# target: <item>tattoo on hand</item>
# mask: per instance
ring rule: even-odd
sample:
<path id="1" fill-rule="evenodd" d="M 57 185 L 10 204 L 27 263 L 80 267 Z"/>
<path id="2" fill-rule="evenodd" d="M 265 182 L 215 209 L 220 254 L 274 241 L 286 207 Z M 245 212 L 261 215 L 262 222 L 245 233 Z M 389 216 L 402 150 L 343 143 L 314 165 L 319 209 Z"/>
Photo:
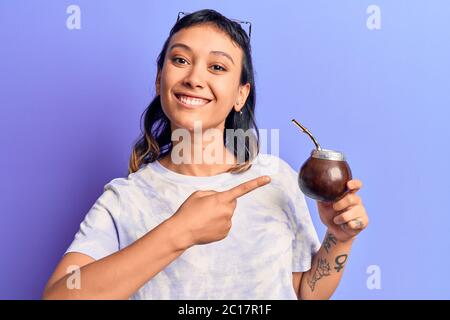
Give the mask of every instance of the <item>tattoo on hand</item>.
<path id="1" fill-rule="evenodd" d="M 315 271 L 310 279 L 307 279 L 307 282 L 312 291 L 314 291 L 317 281 L 318 281 L 322 278 L 330 275 L 331 269 L 329 262 L 324 258 L 319 258 L 317 267 Z"/>
<path id="2" fill-rule="evenodd" d="M 335 262 L 336 264 L 335 269 L 337 272 L 341 272 L 339 271 L 344 268 L 344 264 L 346 263 L 348 255 L 347 254 L 343 254 L 336 257 Z"/>
<path id="3" fill-rule="evenodd" d="M 332 244 L 336 245 L 337 241 L 337 239 L 333 234 L 328 232 L 323 244 L 324 247 L 327 253 L 328 253 L 330 248 L 331 248 Z"/>

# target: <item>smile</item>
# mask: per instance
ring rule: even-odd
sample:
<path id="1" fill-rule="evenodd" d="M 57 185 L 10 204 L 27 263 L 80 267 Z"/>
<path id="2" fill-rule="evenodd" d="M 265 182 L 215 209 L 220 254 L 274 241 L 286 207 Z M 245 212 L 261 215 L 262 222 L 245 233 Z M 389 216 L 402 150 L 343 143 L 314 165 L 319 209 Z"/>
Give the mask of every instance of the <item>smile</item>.
<path id="1" fill-rule="evenodd" d="M 186 107 L 191 108 L 196 108 L 201 107 L 205 105 L 211 101 L 211 100 L 204 99 L 195 97 L 192 97 L 184 95 L 179 94 L 175 94 L 175 96 L 180 103 Z"/>

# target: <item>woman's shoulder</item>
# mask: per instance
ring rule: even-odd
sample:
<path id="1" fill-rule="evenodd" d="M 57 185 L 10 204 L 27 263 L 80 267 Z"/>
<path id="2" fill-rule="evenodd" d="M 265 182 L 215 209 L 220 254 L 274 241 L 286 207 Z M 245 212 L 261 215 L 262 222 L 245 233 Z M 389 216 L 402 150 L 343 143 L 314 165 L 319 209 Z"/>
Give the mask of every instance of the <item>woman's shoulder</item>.
<path id="1" fill-rule="evenodd" d="M 254 171 L 255 169 L 258 175 L 269 175 L 271 178 L 271 184 L 272 186 L 281 190 L 287 194 L 295 194 L 299 192 L 298 179 L 298 173 L 288 162 L 277 155 L 269 154 L 259 154 L 254 163 L 255 165 Z"/>
<path id="2" fill-rule="evenodd" d="M 288 174 L 291 175 L 296 172 L 289 163 L 277 155 L 271 154 L 261 153 L 255 158 L 254 163 L 255 169 L 263 170 L 266 174 L 271 175 L 284 175 Z"/>
<path id="3" fill-rule="evenodd" d="M 118 194 L 125 192 L 129 193 L 135 190 L 139 190 L 144 185 L 142 184 L 148 183 L 144 177 L 146 173 L 145 167 L 143 167 L 136 172 L 130 173 L 126 176 L 114 178 L 105 184 L 104 190 L 111 190 Z"/>

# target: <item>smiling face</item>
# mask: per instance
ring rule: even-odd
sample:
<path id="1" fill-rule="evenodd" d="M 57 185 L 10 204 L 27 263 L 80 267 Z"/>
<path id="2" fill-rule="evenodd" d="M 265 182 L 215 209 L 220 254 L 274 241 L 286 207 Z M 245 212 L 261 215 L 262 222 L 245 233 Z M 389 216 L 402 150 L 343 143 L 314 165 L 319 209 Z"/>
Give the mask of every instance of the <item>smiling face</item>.
<path id="1" fill-rule="evenodd" d="M 236 45 L 227 34 L 211 24 L 203 24 L 180 30 L 171 39 L 166 54 L 163 67 L 158 74 L 156 84 L 156 90 L 161 99 L 162 109 L 171 122 L 172 129 L 183 128 L 193 131 L 195 121 L 201 121 L 203 130 L 211 128 L 223 129 L 226 117 L 233 108 L 239 112 L 244 105 L 250 91 L 250 84 L 240 85 L 240 77 L 242 68 L 243 50 Z"/>

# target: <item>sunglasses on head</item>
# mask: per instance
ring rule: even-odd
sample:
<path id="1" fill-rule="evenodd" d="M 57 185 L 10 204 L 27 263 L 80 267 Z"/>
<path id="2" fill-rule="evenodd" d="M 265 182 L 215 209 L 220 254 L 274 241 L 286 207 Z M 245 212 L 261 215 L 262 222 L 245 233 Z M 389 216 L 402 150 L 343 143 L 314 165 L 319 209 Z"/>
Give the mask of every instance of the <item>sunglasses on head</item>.
<path id="1" fill-rule="evenodd" d="M 232 21 L 240 24 L 247 33 L 250 40 L 251 36 L 251 22 L 247 21 L 243 21 L 234 19 L 229 19 Z M 177 23 L 179 20 L 185 16 L 190 14 L 190 12 L 178 12 Z"/>

